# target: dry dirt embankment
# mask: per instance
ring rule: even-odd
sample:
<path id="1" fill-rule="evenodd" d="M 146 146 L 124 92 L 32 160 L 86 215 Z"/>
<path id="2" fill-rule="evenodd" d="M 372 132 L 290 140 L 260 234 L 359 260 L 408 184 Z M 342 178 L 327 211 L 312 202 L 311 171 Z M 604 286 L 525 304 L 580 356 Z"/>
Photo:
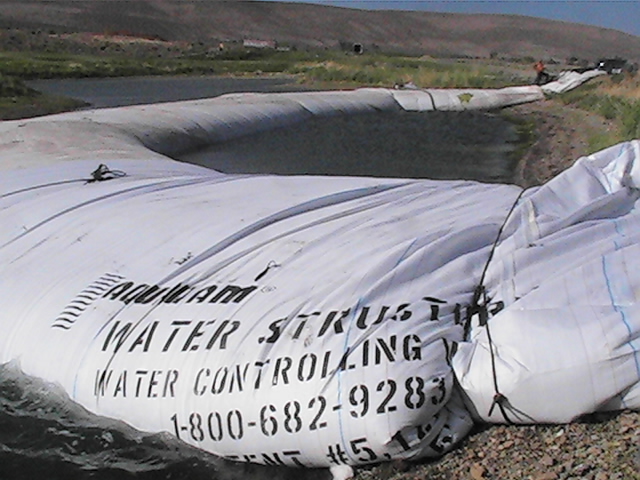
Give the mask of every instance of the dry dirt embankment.
<path id="1" fill-rule="evenodd" d="M 586 421 L 567 425 L 543 426 L 495 426 L 487 428 L 479 427 L 456 449 L 439 460 L 416 465 L 400 462 L 386 464 L 370 469 L 358 471 L 357 480 L 480 480 L 484 479 L 509 480 L 555 480 L 572 479 L 595 480 L 636 480 L 640 478 L 640 413 L 624 412 L 620 414 L 595 415 Z"/>
<path id="2" fill-rule="evenodd" d="M 532 145 L 524 152 L 515 175 L 514 182 L 526 188 L 543 183 L 552 178 L 562 171 L 569 167 L 579 158 L 589 153 L 589 138 L 615 128 L 613 122 L 593 113 L 563 105 L 559 102 L 550 99 L 518 106 L 511 108 L 509 113 L 523 120 L 532 121 L 535 126 L 532 133 L 533 139 Z"/>

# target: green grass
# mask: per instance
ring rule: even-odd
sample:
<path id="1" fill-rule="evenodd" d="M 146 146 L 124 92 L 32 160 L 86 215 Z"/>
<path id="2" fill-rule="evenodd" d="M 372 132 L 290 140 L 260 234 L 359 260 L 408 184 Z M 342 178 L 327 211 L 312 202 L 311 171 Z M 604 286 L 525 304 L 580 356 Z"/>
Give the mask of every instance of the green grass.
<path id="1" fill-rule="evenodd" d="M 35 91 L 26 86 L 21 80 L 15 77 L 0 74 L 0 97 L 4 98 L 19 97 L 31 97 L 39 94 Z"/>
<path id="2" fill-rule="evenodd" d="M 329 56 L 309 62 L 298 62 L 295 67 L 286 72 L 300 75 L 305 83 L 330 83 L 349 86 L 389 87 L 398 84 L 406 84 L 410 82 L 424 88 L 494 88 L 521 83 L 527 83 L 525 79 L 512 77 L 499 70 L 484 66 L 442 62 L 426 59 L 385 55 L 351 56 L 345 54 Z"/>
<path id="3" fill-rule="evenodd" d="M 311 61 L 314 56 L 309 53 L 241 50 L 220 53 L 213 56 L 201 55 L 185 55 L 175 58 L 157 58 L 153 57 L 137 58 L 125 55 L 78 55 L 66 53 L 0 52 L 0 74 L 15 76 L 24 80 L 39 79 L 97 77 L 141 76 L 146 75 L 213 74 L 243 74 L 260 72 L 287 73 L 297 70 L 297 65 L 301 62 Z"/>
<path id="4" fill-rule="evenodd" d="M 377 54 L 357 56 L 338 52 L 290 52 L 239 50 L 210 55 L 187 55 L 177 58 L 137 58 L 121 56 L 76 55 L 65 53 L 23 53 L 7 52 L 0 54 L 0 74 L 18 77 L 25 80 L 34 79 L 104 77 L 144 75 L 199 74 L 240 75 L 262 73 L 271 73 L 297 75 L 302 83 L 331 83 L 337 86 L 392 86 L 397 83 L 411 82 L 424 87 L 490 88 L 514 84 L 514 78 L 494 69 L 463 64 L 438 62 L 426 59 Z"/>
<path id="5" fill-rule="evenodd" d="M 58 96 L 44 95 L 26 86 L 23 81 L 15 77 L 0 74 L 0 120 L 8 120 L 24 118 L 73 110 L 83 106 L 84 102 L 73 99 Z"/>
<path id="6" fill-rule="evenodd" d="M 64 112 L 71 111 L 81 107 L 86 103 L 77 100 L 63 97 L 46 95 L 38 95 L 36 96 L 26 96 L 0 97 L 0 120 L 14 120 Z"/>
<path id="7" fill-rule="evenodd" d="M 61 78 L 106 77 L 147 75 L 215 73 L 212 62 L 208 61 L 188 59 L 137 59 L 131 58 L 84 56 L 65 54 L 50 54 L 46 53 L 30 54 L 2 53 L 0 57 L 0 74 L 17 77 L 24 80 Z"/>
<path id="8" fill-rule="evenodd" d="M 510 113 L 507 109 L 502 115 L 513 124 L 517 132 L 518 140 L 516 143 L 516 148 L 512 155 L 514 159 L 521 159 L 529 149 L 536 139 L 535 131 L 536 127 L 536 121 L 530 117 L 527 117 Z"/>
<path id="9" fill-rule="evenodd" d="M 593 152 L 620 142 L 640 138 L 640 100 L 633 95 L 626 96 L 610 94 L 611 85 L 626 81 L 620 75 L 606 78 L 599 82 L 594 82 L 564 94 L 558 97 L 564 104 L 595 113 L 613 122 L 616 128 L 609 131 L 597 133 L 590 138 L 589 149 Z M 634 81 L 630 77 L 627 81 Z"/>

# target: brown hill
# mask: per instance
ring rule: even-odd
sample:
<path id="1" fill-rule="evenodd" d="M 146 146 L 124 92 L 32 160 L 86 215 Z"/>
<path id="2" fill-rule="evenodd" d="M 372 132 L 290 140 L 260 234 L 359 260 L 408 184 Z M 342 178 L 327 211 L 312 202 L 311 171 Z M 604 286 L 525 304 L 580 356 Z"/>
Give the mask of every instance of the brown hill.
<path id="1" fill-rule="evenodd" d="M 68 32 L 123 33 L 167 40 L 211 43 L 222 41 L 241 41 L 245 39 L 274 40 L 280 44 L 301 48 L 310 47 L 333 48 L 359 42 L 367 49 L 378 48 L 384 51 L 395 51 L 436 56 L 456 57 L 460 56 L 485 57 L 496 55 L 507 57 L 533 57 L 563 61 L 571 57 L 593 60 L 599 57 L 621 56 L 637 62 L 640 58 L 640 37 L 613 30 L 578 24 L 513 15 L 455 14 L 410 11 L 364 10 L 307 4 L 278 2 L 155 0 L 0 0 L 0 27 L 37 29 L 58 33 Z"/>

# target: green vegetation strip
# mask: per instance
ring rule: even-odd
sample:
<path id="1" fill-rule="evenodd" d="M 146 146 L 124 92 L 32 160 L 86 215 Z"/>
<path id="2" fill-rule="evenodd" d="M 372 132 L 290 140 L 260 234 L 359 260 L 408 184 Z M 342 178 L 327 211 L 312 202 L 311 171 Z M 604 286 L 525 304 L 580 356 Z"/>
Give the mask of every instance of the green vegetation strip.
<path id="1" fill-rule="evenodd" d="M 0 74 L 18 77 L 24 80 L 60 78 L 105 77 L 145 75 L 191 74 L 241 75 L 245 74 L 270 73 L 297 75 L 303 83 L 330 82 L 337 85 L 354 84 L 361 86 L 392 86 L 397 83 L 413 83 L 427 87 L 491 88 L 527 82 L 493 68 L 453 62 L 447 63 L 426 59 L 377 54 L 359 56 L 336 52 L 287 52 L 251 50 L 242 50 L 220 53 L 213 56 L 199 55 L 186 55 L 176 58 L 137 58 L 125 56 L 105 56 L 46 53 L 24 53 L 8 52 L 0 54 Z"/>
<path id="2" fill-rule="evenodd" d="M 0 120 L 10 120 L 30 117 L 47 114 L 59 113 L 76 109 L 85 105 L 83 101 L 58 96 L 44 95 L 30 88 L 21 80 L 15 77 L 0 74 Z"/>
<path id="3" fill-rule="evenodd" d="M 173 60 L 151 59 L 143 60 L 131 58 L 119 58 L 115 57 L 105 58 L 90 56 L 58 55 L 54 54 L 31 54 L 27 55 L 11 53 L 0 55 L 0 74 L 18 77 L 24 80 L 62 78 L 107 77 L 146 75 L 213 73 L 210 66 L 201 61 L 193 60 Z"/>
<path id="4" fill-rule="evenodd" d="M 640 100 L 606 93 L 608 83 L 624 81 L 626 79 L 613 77 L 602 82 L 595 82 L 564 94 L 558 98 L 565 104 L 595 113 L 613 122 L 617 128 L 606 132 L 602 132 L 590 139 L 590 150 L 596 151 L 620 142 L 640 138 Z"/>
<path id="5" fill-rule="evenodd" d="M 363 56 L 336 55 L 326 56 L 323 60 L 316 59 L 311 62 L 300 62 L 289 73 L 300 74 L 307 83 L 330 83 L 363 86 L 377 86 L 388 87 L 398 84 L 407 84 L 411 82 L 424 88 L 495 88 L 526 83 L 526 79 L 507 74 L 500 70 L 480 65 L 475 66 L 456 62 L 440 62 L 429 59 L 393 56 L 378 54 Z"/>

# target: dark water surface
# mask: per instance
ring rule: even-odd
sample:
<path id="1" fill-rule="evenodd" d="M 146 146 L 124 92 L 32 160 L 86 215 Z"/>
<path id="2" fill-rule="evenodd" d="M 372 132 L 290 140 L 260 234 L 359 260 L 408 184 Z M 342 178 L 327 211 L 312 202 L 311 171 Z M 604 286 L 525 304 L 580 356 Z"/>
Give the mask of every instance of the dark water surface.
<path id="1" fill-rule="evenodd" d="M 27 82 L 29 86 L 44 93 L 75 98 L 89 103 L 91 108 L 99 108 L 201 99 L 214 97 L 229 93 L 256 92 L 301 91 L 302 87 L 296 85 L 292 79 L 287 77 L 267 78 L 234 78 L 210 76 L 171 76 L 167 77 L 137 77 L 115 78 L 39 80 Z"/>
<path id="2" fill-rule="evenodd" d="M 292 175 L 325 175 L 477 180 L 484 182 L 511 183 L 517 160 L 513 155 L 518 137 L 515 127 L 498 115 L 476 112 L 379 112 L 347 116 L 339 116 L 309 120 L 293 126 L 272 130 L 214 145 L 206 149 L 180 156 L 180 160 L 201 165 L 227 173 L 250 173 Z"/>
<path id="3" fill-rule="evenodd" d="M 167 433 L 144 434 L 121 422 L 93 415 L 74 403 L 58 386 L 25 376 L 15 364 L 0 364 L 0 480 L 146 480 L 166 479 L 177 480 L 229 480 L 233 479 L 256 480 L 327 480 L 331 477 L 323 470 L 299 470 L 287 468 L 234 463 L 220 459 L 182 443 Z"/>
<path id="4" fill-rule="evenodd" d="M 514 166 L 511 156 L 517 136 L 514 127 L 499 116 L 482 113 L 459 113 L 431 112 L 426 114 L 410 113 L 382 113 L 320 119 L 239 139 L 184 156 L 180 159 L 233 173 L 317 174 L 452 179 L 459 178 L 509 183 Z M 118 480 L 141 479 L 296 479 L 327 478 L 325 471 L 304 471 L 273 467 L 234 465 L 182 444 L 168 434 L 147 435 L 136 431 L 124 424 L 90 414 L 53 386 L 26 376 L 14 365 L 0 365 L 0 480 L 32 479 L 55 480 L 82 479 Z M 124 105 L 195 99 L 242 91 L 282 91 L 299 89 L 287 79 L 237 79 L 172 77 L 166 78 L 75 80 L 31 82 L 32 86 L 46 92 L 83 99 L 96 107 L 112 107 Z"/>

